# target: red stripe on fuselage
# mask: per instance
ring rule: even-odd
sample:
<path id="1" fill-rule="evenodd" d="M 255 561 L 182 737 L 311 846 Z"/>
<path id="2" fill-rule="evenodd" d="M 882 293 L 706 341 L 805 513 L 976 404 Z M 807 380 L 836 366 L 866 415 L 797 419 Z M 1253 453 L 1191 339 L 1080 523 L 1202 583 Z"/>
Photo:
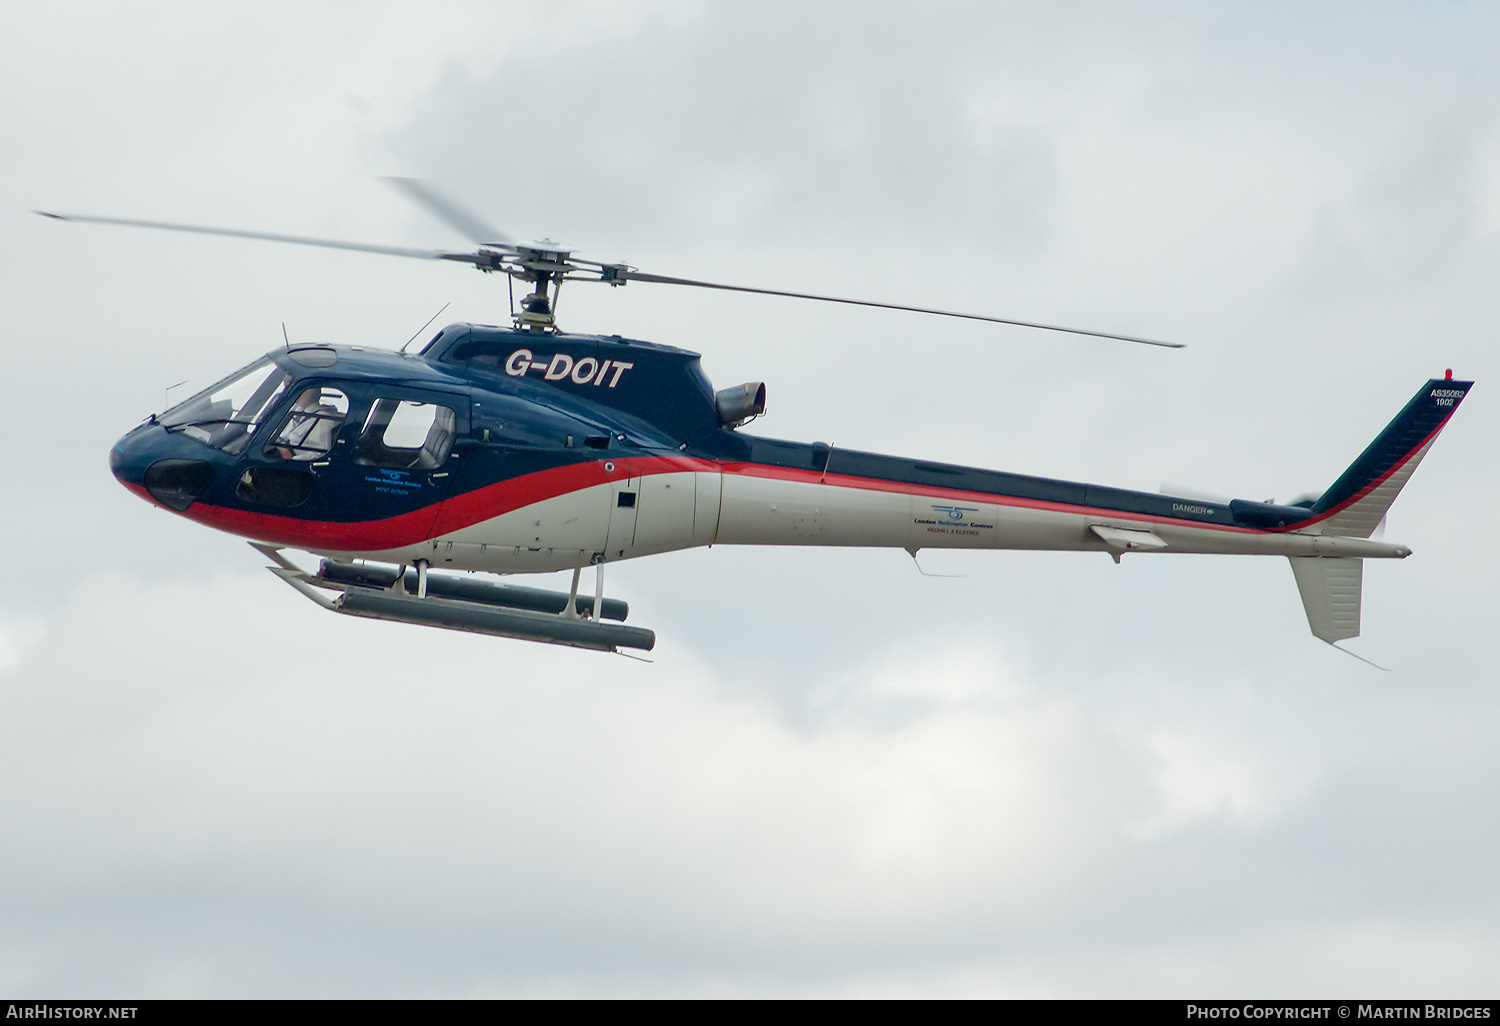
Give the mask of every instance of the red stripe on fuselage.
<path id="1" fill-rule="evenodd" d="M 633 457 L 569 465 L 507 479 L 398 516 L 377 520 L 349 522 L 318 521 L 197 503 L 181 515 L 220 530 L 269 543 L 323 551 L 366 552 L 394 549 L 417 544 L 544 500 L 613 481 L 664 473 L 717 471 L 716 463 L 689 457 L 665 457 Z M 614 472 L 604 471 L 605 462 L 614 464 Z"/>
<path id="2" fill-rule="evenodd" d="M 338 522 L 310 520 L 196 503 L 182 515 L 206 525 L 238 535 L 275 544 L 309 549 L 343 551 L 375 551 L 418 543 L 432 538 L 432 527 L 438 508 L 433 504 L 405 514 L 380 520 L 356 522 Z"/>
<path id="3" fill-rule="evenodd" d="M 1054 512 L 1100 516 L 1149 523 L 1185 525 L 1200 528 L 1243 533 L 1269 533 L 1252 528 L 1245 528 L 1173 517 L 966 490 L 923 484 L 899 482 L 746 463 L 725 463 L 720 467 L 725 474 L 826 484 L 893 494 L 919 495 Z"/>
<path id="4" fill-rule="evenodd" d="M 619 458 L 572 465 L 532 473 L 481 487 L 451 498 L 445 502 L 434 537 L 462 529 L 525 506 L 586 488 L 637 477 L 686 472 L 717 472 L 719 466 L 711 461 L 685 456 Z M 613 464 L 613 472 L 603 470 L 606 463 Z"/>
<path id="5" fill-rule="evenodd" d="M 1271 534 L 1303 529 L 1339 513 L 1379 487 L 1436 437 L 1453 413 L 1385 473 L 1336 508 L 1286 528 L 1260 529 L 1204 522 L 1188 519 L 966 490 L 742 462 L 721 462 L 685 456 L 622 457 L 549 469 L 490 484 L 450 498 L 441 503 L 387 519 L 344 523 L 310 520 L 195 503 L 183 515 L 207 525 L 248 538 L 301 548 L 347 552 L 381 551 L 418 544 L 544 500 L 609 482 L 667 473 L 700 472 L 837 486 L 892 494 L 919 495 L 1027 509 L 1096 516 L 1153 524 L 1171 524 L 1234 533 Z M 142 487 L 128 486 L 146 500 L 160 506 Z M 604 471 L 606 461 L 614 464 L 614 472 Z"/>

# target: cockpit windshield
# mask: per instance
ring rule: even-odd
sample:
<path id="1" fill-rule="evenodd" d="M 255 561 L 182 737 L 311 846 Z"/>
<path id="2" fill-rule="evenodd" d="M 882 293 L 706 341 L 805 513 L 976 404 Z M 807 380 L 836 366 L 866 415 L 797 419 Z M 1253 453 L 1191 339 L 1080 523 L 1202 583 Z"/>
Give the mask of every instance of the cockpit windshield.
<path id="1" fill-rule="evenodd" d="M 180 404 L 161 416 L 157 421 L 170 430 L 180 432 L 235 455 L 243 450 L 261 419 L 269 412 L 293 376 L 265 356 L 243 370 Z"/>

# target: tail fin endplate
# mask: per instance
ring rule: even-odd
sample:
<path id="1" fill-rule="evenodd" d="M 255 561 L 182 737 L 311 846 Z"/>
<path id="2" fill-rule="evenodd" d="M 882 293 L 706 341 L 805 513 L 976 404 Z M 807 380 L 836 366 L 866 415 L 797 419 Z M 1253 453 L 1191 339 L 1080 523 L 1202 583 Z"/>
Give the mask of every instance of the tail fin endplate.
<path id="1" fill-rule="evenodd" d="M 1329 644 L 1359 636 L 1360 622 L 1363 560 L 1358 558 L 1309 556 L 1289 558 L 1312 633 Z"/>

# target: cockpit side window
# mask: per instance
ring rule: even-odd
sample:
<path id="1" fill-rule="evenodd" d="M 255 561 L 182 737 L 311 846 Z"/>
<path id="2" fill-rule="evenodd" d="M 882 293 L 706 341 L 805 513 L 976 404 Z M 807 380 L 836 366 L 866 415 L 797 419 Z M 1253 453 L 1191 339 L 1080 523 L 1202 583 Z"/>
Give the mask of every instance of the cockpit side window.
<path id="1" fill-rule="evenodd" d="M 169 430 L 178 431 L 232 454 L 237 454 L 244 449 L 260 420 L 272 409 L 292 376 L 269 359 L 263 358 L 240 373 L 197 395 L 162 416 L 159 422 Z"/>
<path id="2" fill-rule="evenodd" d="M 268 457 L 297 461 L 312 461 L 329 452 L 348 413 L 349 401 L 343 392 L 332 387 L 312 386 L 303 390 L 297 397 L 277 432 L 267 444 L 265 451 Z"/>
<path id="3" fill-rule="evenodd" d="M 514 341 L 479 340 L 467 342 L 456 347 L 445 359 L 451 362 L 465 364 L 472 368 L 480 369 L 496 374 L 504 374 L 503 361 L 518 347 Z"/>
<path id="4" fill-rule="evenodd" d="M 392 468 L 433 469 L 444 463 L 452 444 L 456 422 L 455 411 L 443 405 L 381 397 L 374 402 L 356 443 L 354 460 L 358 464 Z"/>

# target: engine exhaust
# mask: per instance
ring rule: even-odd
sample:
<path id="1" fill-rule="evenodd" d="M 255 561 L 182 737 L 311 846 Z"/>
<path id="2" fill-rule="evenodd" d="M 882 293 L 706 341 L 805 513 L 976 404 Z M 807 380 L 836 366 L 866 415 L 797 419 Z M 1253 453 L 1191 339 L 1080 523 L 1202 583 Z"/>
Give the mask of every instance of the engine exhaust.
<path id="1" fill-rule="evenodd" d="M 721 425 L 727 428 L 735 428 L 764 413 L 766 408 L 766 385 L 762 382 L 750 382 L 737 386 L 720 390 L 714 394 L 718 418 Z"/>

